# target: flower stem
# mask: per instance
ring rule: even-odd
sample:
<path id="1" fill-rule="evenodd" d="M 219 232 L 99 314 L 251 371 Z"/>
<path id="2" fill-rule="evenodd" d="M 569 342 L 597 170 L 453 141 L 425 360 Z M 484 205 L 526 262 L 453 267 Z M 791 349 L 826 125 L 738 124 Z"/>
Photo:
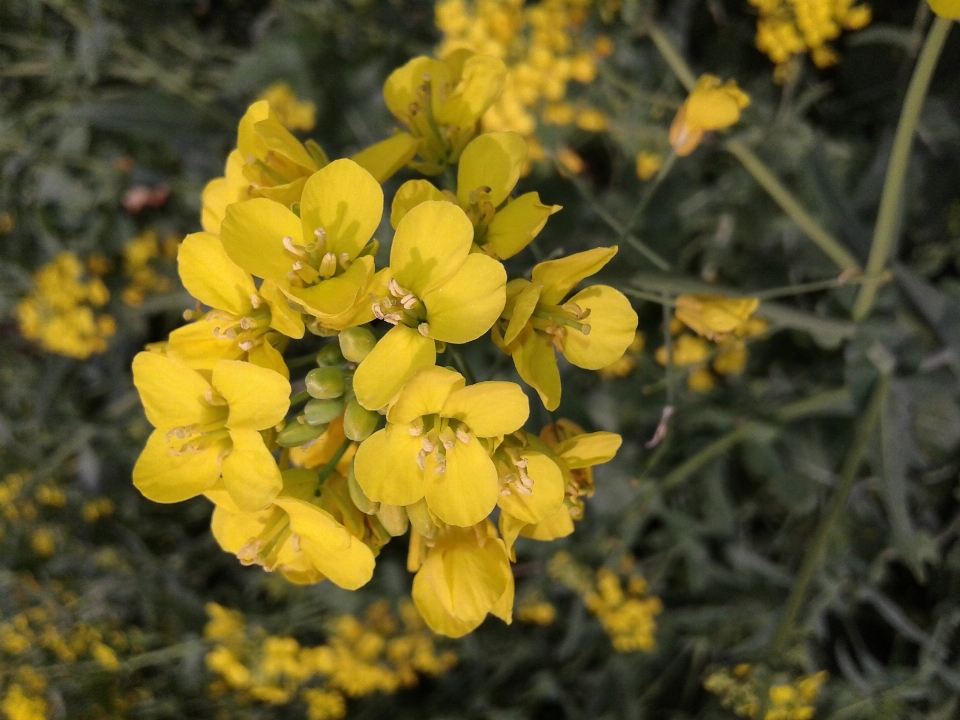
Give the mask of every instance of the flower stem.
<path id="1" fill-rule="evenodd" d="M 475 377 L 469 365 L 458 348 L 448 345 L 448 350 L 450 353 L 452 362 L 464 377 L 468 384 L 473 384 L 476 382 Z"/>
<path id="2" fill-rule="evenodd" d="M 349 439 L 345 439 L 339 448 L 326 464 L 318 471 L 318 484 L 322 484 L 334 471 L 348 449 L 353 442 Z"/>
<path id="3" fill-rule="evenodd" d="M 685 60 L 664 32 L 656 24 L 651 22 L 647 26 L 647 31 L 654 44 L 676 77 L 684 86 L 687 91 L 692 91 L 696 83 L 696 76 Z"/>
<path id="4" fill-rule="evenodd" d="M 660 167 L 656 175 L 652 180 L 644 189 L 643 193 L 634 209 L 624 225 L 619 242 L 623 242 L 631 232 L 633 226 L 642 215 L 665 178 L 673 167 L 678 156 L 671 149 L 671 151 Z"/>
<path id="5" fill-rule="evenodd" d="M 903 189 L 917 123 L 936 66 L 952 24 L 951 20 L 938 16 L 931 27 L 909 85 L 896 132 L 886 177 L 866 270 L 867 276 L 879 276 L 886 265 L 899 229 Z M 854 305 L 852 316 L 855 321 L 860 322 L 868 316 L 872 309 L 879 286 L 878 280 L 872 279 L 864 283 Z"/>
<path id="6" fill-rule="evenodd" d="M 852 254 L 842 246 L 840 242 L 817 222 L 757 156 L 739 141 L 734 139 L 726 142 L 724 146 L 729 153 L 736 157 L 747 171 L 804 233 L 839 267 L 844 270 L 855 270 L 860 268 Z"/>
<path id="7" fill-rule="evenodd" d="M 781 655 L 793 634 L 795 624 L 810 584 L 824 557 L 828 542 L 835 526 L 843 515 L 853 486 L 879 418 L 890 386 L 890 376 L 884 373 L 879 378 L 871 396 L 867 410 L 858 428 L 852 445 L 842 467 L 840 481 L 834 493 L 827 511 L 805 556 L 796 580 L 791 590 L 783 616 L 769 647 L 769 656 L 774 657 Z"/>

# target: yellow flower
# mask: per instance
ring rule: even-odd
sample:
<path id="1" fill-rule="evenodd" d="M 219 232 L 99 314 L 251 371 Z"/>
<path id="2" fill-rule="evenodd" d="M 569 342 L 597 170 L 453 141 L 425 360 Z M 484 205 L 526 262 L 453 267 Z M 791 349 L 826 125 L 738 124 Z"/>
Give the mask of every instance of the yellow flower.
<path id="1" fill-rule="evenodd" d="M 221 240 L 228 257 L 246 271 L 276 285 L 284 295 L 315 318 L 320 330 L 338 330 L 366 322 L 374 318 L 365 297 L 374 276 L 374 255 L 378 246 L 371 238 L 382 217 L 383 195 L 379 183 L 365 170 L 352 160 L 342 159 L 329 164 L 305 181 L 300 199 L 299 216 L 280 203 L 267 198 L 257 198 L 228 206 L 221 229 Z"/>
<path id="2" fill-rule="evenodd" d="M 695 87 L 679 110 L 670 128 L 669 140 L 676 154 L 680 157 L 684 157 L 692 153 L 699 144 L 705 132 L 712 131 L 732 126 L 739 121 L 740 111 L 750 104 L 750 97 L 741 91 L 734 80 L 730 80 L 725 83 L 713 75 L 703 75 L 697 82 Z"/>
<path id="3" fill-rule="evenodd" d="M 687 386 L 691 391 L 704 394 L 709 392 L 716 386 L 716 379 L 710 371 L 703 367 L 692 370 L 687 379 Z"/>
<path id="4" fill-rule="evenodd" d="M 578 175 L 582 174 L 586 166 L 581 156 L 571 149 L 567 147 L 561 147 L 556 154 L 556 159 L 564 169 L 574 175 Z"/>
<path id="5" fill-rule="evenodd" d="M 43 698 L 28 696 L 19 684 L 10 684 L 0 704 L 0 708 L 9 720 L 47 720 L 47 703 Z"/>
<path id="6" fill-rule="evenodd" d="M 524 602 L 517 608 L 516 617 L 520 622 L 542 626 L 549 626 L 556 620 L 556 610 L 553 605 L 548 602 L 540 600 Z"/>
<path id="7" fill-rule="evenodd" d="M 387 426 L 363 442 L 358 449 L 354 466 L 356 478 L 365 495 L 373 501 L 399 506 L 412 505 L 424 497 L 430 510 L 443 522 L 464 527 L 474 525 L 487 517 L 497 503 L 500 485 L 496 467 L 487 450 L 498 442 L 498 437 L 519 430 L 529 415 L 528 399 L 517 385 L 507 382 L 482 382 L 465 388 L 462 375 L 446 368 L 430 367 L 420 370 L 407 382 L 387 411 Z"/>
<path id="8" fill-rule="evenodd" d="M 422 56 L 411 60 L 388 77 L 384 85 L 384 99 L 389 110 L 408 130 L 406 144 L 392 138 L 398 149 L 413 147 L 410 157 L 418 151 L 422 161 L 415 164 L 415 168 L 428 175 L 439 174 L 446 166 L 457 162 L 462 151 L 477 132 L 480 118 L 502 92 L 506 70 L 502 61 L 490 56 L 474 54 L 467 50 L 456 50 L 440 60 Z"/>
<path id="9" fill-rule="evenodd" d="M 504 308 L 506 275 L 502 264 L 482 253 L 471 253 L 474 231 L 470 220 L 460 208 L 448 202 L 435 200 L 421 203 L 408 212 L 398 224 L 391 248 L 388 293 L 373 303 L 372 314 L 394 325 L 359 365 L 354 376 L 354 387 L 358 402 L 370 411 L 384 407 L 414 372 L 436 362 L 436 342 L 461 344 L 476 339 L 489 330 Z"/>
<path id="10" fill-rule="evenodd" d="M 637 156 L 636 161 L 636 173 L 639 179 L 645 181 L 651 179 L 660 169 L 663 163 L 662 157 L 658 154 L 645 151 L 641 151 Z"/>
<path id="11" fill-rule="evenodd" d="M 219 360 L 207 376 L 158 353 L 141 352 L 133 360 L 133 374 L 148 420 L 155 427 L 133 470 L 134 485 L 148 498 L 159 503 L 179 502 L 201 494 L 213 488 L 221 474 L 227 491 L 237 506 L 246 511 L 258 510 L 267 506 L 282 488 L 280 472 L 259 431 L 272 427 L 282 421 L 289 407 L 290 384 L 281 374 L 249 363 Z"/>
<path id="12" fill-rule="evenodd" d="M 267 101 L 282 125 L 288 129 L 295 130 L 310 131 L 315 127 L 316 105 L 312 102 L 300 101 L 290 86 L 283 82 L 278 82 L 265 89 L 258 99 Z"/>
<path id="13" fill-rule="evenodd" d="M 576 121 L 577 127 L 588 132 L 602 132 L 609 129 L 609 124 L 606 115 L 599 110 L 587 108 L 581 111 L 577 114 Z"/>
<path id="14" fill-rule="evenodd" d="M 939 16 L 950 19 L 960 19 L 960 0 L 928 0 L 932 10 Z"/>
<path id="15" fill-rule="evenodd" d="M 476 629 L 490 612 L 510 624 L 514 595 L 514 581 L 503 542 L 498 538 L 492 524 L 486 521 L 474 528 L 450 527 L 439 532 L 428 547 L 424 547 L 419 535 L 414 535 L 417 540 L 411 542 L 411 561 L 407 562 L 411 570 L 416 570 L 412 594 L 416 606 L 428 626 L 435 632 L 452 637 L 460 637 Z M 422 560 L 417 553 L 418 549 L 425 554 Z"/>
<path id="16" fill-rule="evenodd" d="M 713 369 L 717 374 L 727 376 L 738 375 L 742 373 L 746 365 L 749 355 L 747 349 L 742 341 L 731 341 L 720 346 L 719 351 L 713 362 Z"/>
<path id="17" fill-rule="evenodd" d="M 212 532 L 223 550 L 237 555 L 243 564 L 260 564 L 268 571 L 278 569 L 289 580 L 298 584 L 318 583 L 326 577 L 338 586 L 353 590 L 367 583 L 372 576 L 375 563 L 373 551 L 363 542 L 364 524 L 359 511 L 344 502 L 345 479 L 338 475 L 330 475 L 321 486 L 316 471 L 301 469 L 289 469 L 282 472 L 282 488 L 269 507 L 258 512 L 243 512 L 236 505 L 227 491 L 217 488 L 205 493 L 216 505 L 211 523 Z"/>
<path id="18" fill-rule="evenodd" d="M 560 210 L 560 205 L 547 206 L 541 203 L 537 192 L 529 192 L 515 199 L 509 197 L 518 180 L 527 155 L 527 144 L 521 136 L 514 132 L 486 133 L 472 140 L 462 154 L 459 163 L 456 202 L 464 210 L 474 227 L 474 242 L 493 258 L 508 259 L 523 250 L 539 233 L 550 215 Z M 395 229 L 404 216 L 414 207 L 426 201 L 450 199 L 425 180 L 412 180 L 401 186 L 394 197 L 391 214 L 391 223 Z"/>
<path id="19" fill-rule="evenodd" d="M 555 351 L 561 352 L 572 365 L 596 371 L 619 359 L 634 339 L 638 318 L 628 299 L 611 287 L 599 285 L 590 286 L 564 301 L 564 297 L 585 278 L 597 273 L 617 252 L 616 247 L 595 249 L 539 264 L 532 271 L 532 281 L 520 279 L 511 281 L 507 288 L 507 303 L 502 318 L 503 335 L 494 327 L 493 340 L 512 358 L 521 378 L 536 390 L 548 411 L 559 407 L 561 391 L 559 371 Z"/>
<path id="20" fill-rule="evenodd" d="M 710 353 L 710 347 L 706 340 L 687 334 L 677 337 L 673 344 L 672 363 L 675 367 L 689 367 L 701 364 L 706 360 Z M 659 347 L 655 355 L 656 361 L 664 367 L 667 363 L 667 353 L 665 347 Z"/>
<path id="21" fill-rule="evenodd" d="M 740 298 L 736 299 L 707 295 L 681 295 L 676 298 L 676 317 L 694 332 L 715 342 L 719 342 L 734 336 L 741 336 L 751 317 L 759 306 L 759 300 L 755 298 Z"/>

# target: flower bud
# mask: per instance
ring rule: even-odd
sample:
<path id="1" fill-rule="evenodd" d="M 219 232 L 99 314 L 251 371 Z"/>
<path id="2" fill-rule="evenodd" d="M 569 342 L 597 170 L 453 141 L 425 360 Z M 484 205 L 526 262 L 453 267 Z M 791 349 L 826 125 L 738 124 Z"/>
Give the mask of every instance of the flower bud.
<path id="1" fill-rule="evenodd" d="M 358 363 L 362 361 L 374 347 L 377 341 L 375 336 L 368 328 L 357 326 L 340 332 L 339 337 L 339 346 L 344 358 L 351 362 Z"/>
<path id="2" fill-rule="evenodd" d="M 403 506 L 398 506 L 381 504 L 377 517 L 383 526 L 392 537 L 398 537 L 404 534 L 407 530 L 409 524 L 407 512 Z"/>
<path id="3" fill-rule="evenodd" d="M 381 416 L 376 412 L 367 410 L 360 405 L 356 399 L 351 399 L 346 405 L 344 416 L 344 432 L 347 438 L 359 442 L 365 440 L 377 430 Z"/>
<path id="4" fill-rule="evenodd" d="M 304 413 L 306 421 L 309 425 L 316 426 L 325 425 L 340 416 L 343 410 L 344 404 L 342 397 L 332 399 L 315 399 L 308 401 L 304 407 Z"/>
<path id="5" fill-rule="evenodd" d="M 307 373 L 305 378 L 306 390 L 313 398 L 322 399 L 329 399 L 341 397 L 345 390 L 345 380 L 343 372 L 337 367 L 328 366 L 326 367 L 316 368 Z"/>
<path id="6" fill-rule="evenodd" d="M 295 419 L 287 423 L 277 436 L 276 440 L 278 445 L 287 448 L 298 447 L 307 443 L 319 437 L 325 432 L 327 426 L 314 426 Z"/>
<path id="7" fill-rule="evenodd" d="M 324 347 L 317 353 L 316 360 L 317 365 L 321 367 L 328 366 L 339 365 L 344 362 L 344 358 L 337 343 L 330 343 Z"/>
<path id="8" fill-rule="evenodd" d="M 366 496 L 355 477 L 353 465 L 352 462 L 348 472 L 347 481 L 348 489 L 351 499 L 356 507 L 365 514 L 370 515 L 374 515 L 378 513 L 380 509 L 380 503 L 372 501 Z"/>
<path id="9" fill-rule="evenodd" d="M 425 499 L 421 498 L 418 502 L 405 507 L 411 524 L 414 530 L 426 539 L 432 539 L 435 535 L 438 529 L 431 516 Z"/>

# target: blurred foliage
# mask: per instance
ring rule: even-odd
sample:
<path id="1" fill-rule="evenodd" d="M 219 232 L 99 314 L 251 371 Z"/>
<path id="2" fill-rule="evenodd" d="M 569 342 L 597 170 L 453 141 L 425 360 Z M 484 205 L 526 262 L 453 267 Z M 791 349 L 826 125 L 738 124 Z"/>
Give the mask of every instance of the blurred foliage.
<path id="1" fill-rule="evenodd" d="M 565 366 L 562 414 L 589 428 L 620 432 L 625 442 L 617 461 L 596 471 L 596 493 L 574 535 L 562 542 L 580 578 L 557 573 L 549 546 L 521 541 L 515 570 L 520 620 L 508 628 L 495 619 L 451 647 L 458 664 L 401 692 L 348 700 L 349 718 L 731 718 L 737 682 L 773 709 L 807 697 L 803 679 L 830 673 L 817 698 L 817 718 L 944 718 L 960 717 L 960 179 L 960 41 L 953 31 L 922 112 L 905 191 L 902 231 L 874 314 L 859 325 L 849 321 L 857 284 L 823 283 L 815 290 L 767 299 L 762 290 L 837 279 L 839 269 L 778 206 L 723 142 L 729 136 L 754 152 L 860 266 L 866 261 L 897 116 L 930 16 L 923 3 L 876 0 L 871 26 L 833 42 L 841 62 L 827 71 L 803 64 L 782 87 L 754 43 L 757 17 L 746 0 L 623 1 L 619 11 L 590 17 L 588 30 L 608 36 L 615 47 L 584 94 L 607 117 L 608 132 L 550 127 L 540 136 L 548 158 L 575 152 L 580 174 L 539 164 L 520 185 L 563 207 L 536 241 L 542 255 L 620 242 L 621 250 L 604 280 L 636 294 L 644 341 L 632 348 L 629 365 L 603 378 Z M 128 718 L 306 717 L 308 704 L 278 705 L 211 692 L 204 632 L 207 602 L 240 611 L 266 635 L 317 647 L 336 635 L 332 620 L 409 592 L 403 547 L 387 546 L 372 584 L 353 594 L 329 585 L 299 588 L 221 552 L 209 534 L 207 501 L 160 507 L 143 499 L 130 485 L 130 469 L 149 432 L 128 372 L 133 353 L 177 327 L 190 300 L 179 286 L 167 241 L 198 229 L 201 189 L 221 168 L 245 105 L 277 79 L 316 105 L 318 137 L 331 157 L 348 156 L 386 136 L 392 126 L 379 91 L 388 71 L 436 44 L 432 4 L 425 1 L 9 0 L 0 5 L 0 466 L 3 519 L 0 570 L 0 709 L 12 718 Z M 14 307 L 33 290 L 33 273 L 64 251 L 74 253 L 111 293 L 101 310 L 116 320 L 106 351 L 82 361 L 52 354 L 19 333 Z M 766 332 L 749 340 L 745 371 L 688 383 L 706 359 L 665 371 L 654 359 L 671 319 L 652 298 L 699 292 L 759 296 Z M 686 94 L 659 51 L 665 35 L 697 71 L 735 79 L 752 99 L 733 135 L 713 136 L 656 181 L 637 178 L 638 153 L 667 156 L 669 123 Z M 662 604 L 652 653 L 616 652 L 604 626 L 604 591 L 624 568 L 642 575 Z M 793 624 L 781 625 L 788 597 L 814 544 L 824 550 Z M 648 449 L 667 403 L 674 408 L 662 442 Z M 635 217 L 646 183 L 656 183 L 655 200 Z M 835 488 L 849 486 L 849 501 L 830 514 Z M 818 520 L 836 515 L 829 534 L 817 536 Z M 466 348 L 475 367 L 489 362 L 479 348 Z"/>

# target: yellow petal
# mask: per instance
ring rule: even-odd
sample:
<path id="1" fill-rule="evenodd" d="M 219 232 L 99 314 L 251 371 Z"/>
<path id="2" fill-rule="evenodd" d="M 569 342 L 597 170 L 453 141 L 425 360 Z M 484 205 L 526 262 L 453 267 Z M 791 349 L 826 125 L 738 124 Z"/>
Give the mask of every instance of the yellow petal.
<path id="1" fill-rule="evenodd" d="M 514 545 L 521 532 L 527 523 L 515 518 L 501 508 L 498 525 L 501 536 L 505 545 L 506 551 L 512 562 L 516 562 L 516 554 L 514 549 Z"/>
<path id="2" fill-rule="evenodd" d="M 410 180 L 401 185 L 394 197 L 390 218 L 392 227 L 396 229 L 400 221 L 411 209 L 426 201 L 443 201 L 447 198 L 433 184 L 426 180 Z"/>
<path id="3" fill-rule="evenodd" d="M 411 105 L 418 102 L 418 88 L 429 80 L 425 78 L 437 77 L 441 74 L 446 74 L 446 70 L 440 62 L 425 56 L 420 56 L 412 59 L 389 75 L 383 86 L 384 100 L 389 110 L 402 122 L 406 122 L 409 116 L 409 109 Z"/>
<path id="4" fill-rule="evenodd" d="M 367 410 L 378 410 L 388 404 L 415 371 L 436 363 L 436 350 L 434 341 L 421 335 L 417 330 L 403 325 L 398 325 L 390 330 L 359 365 L 354 376 L 354 388 L 358 402 Z"/>
<path id="5" fill-rule="evenodd" d="M 507 69 L 501 60 L 487 55 L 472 55 L 463 63 L 459 81 L 454 91 L 448 98 L 444 99 L 434 83 L 433 103 L 435 120 L 442 125 L 450 125 L 465 129 L 473 127 L 484 113 L 500 95 L 503 89 Z"/>
<path id="6" fill-rule="evenodd" d="M 133 484 L 147 499 L 160 503 L 176 503 L 198 496 L 213 487 L 220 475 L 220 469 L 217 464 L 218 446 L 202 452 L 179 455 L 170 455 L 170 448 L 165 439 L 165 431 L 156 430 L 150 436 L 133 469 Z"/>
<path id="7" fill-rule="evenodd" d="M 524 526 L 520 532 L 521 536 L 540 541 L 549 541 L 568 536 L 574 532 L 574 524 L 568 508 L 564 505 L 556 514 L 537 524 Z"/>
<path id="8" fill-rule="evenodd" d="M 300 219 L 283 205 L 265 198 L 256 198 L 228 206 L 221 230 L 221 240 L 228 256 L 239 266 L 253 275 L 278 283 L 281 287 L 289 285 L 287 274 L 291 271 L 294 258 L 284 249 L 282 241 L 284 237 L 290 237 L 295 245 L 303 245 Z"/>
<path id="9" fill-rule="evenodd" d="M 473 242 L 473 225 L 460 207 L 445 201 L 427 201 L 411 209 L 399 223 L 394 237 L 390 255 L 390 264 L 394 277 L 400 285 L 422 298 L 423 294 L 451 277 L 466 259 Z"/>
<path id="10" fill-rule="evenodd" d="M 453 418 L 465 423 L 477 437 L 493 437 L 511 433 L 521 428 L 529 416 L 529 401 L 520 387 L 514 383 L 501 381 L 485 381 L 462 388 L 451 393 L 444 404 L 441 413 L 442 417 Z"/>
<path id="11" fill-rule="evenodd" d="M 178 328 L 170 333 L 166 354 L 173 360 L 192 369 L 211 370 L 218 360 L 237 360 L 244 356 L 244 352 L 235 340 L 217 338 L 215 332 L 221 322 L 217 320 L 201 319 Z"/>
<path id="12" fill-rule="evenodd" d="M 301 176 L 290 182 L 270 187 L 264 186 L 258 187 L 252 194 L 257 197 L 265 198 L 273 201 L 287 208 L 300 201 L 307 180 L 307 176 Z"/>
<path id="13" fill-rule="evenodd" d="M 306 172 L 314 171 L 318 169 L 316 162 L 299 140 L 274 117 L 269 117 L 254 123 L 254 131 L 258 135 L 268 151 L 280 156 L 301 168 Z"/>
<path id="14" fill-rule="evenodd" d="M 355 458 L 354 471 L 358 483 L 366 496 L 371 500 L 392 505 L 411 505 L 423 497 L 423 473 L 417 465 L 417 454 L 421 451 L 422 438 L 410 436 L 406 424 L 389 424 L 386 429 L 380 430 L 361 443 Z"/>
<path id="15" fill-rule="evenodd" d="M 340 316 L 354 308 L 360 292 L 368 286 L 373 275 L 375 261 L 367 255 L 356 259 L 343 274 L 323 281 L 315 285 L 304 288 L 285 287 L 284 291 L 293 301 L 303 305 L 305 309 L 326 324 L 335 317 Z"/>
<path id="16" fill-rule="evenodd" d="M 234 447 L 223 460 L 221 468 L 225 487 L 237 507 L 246 513 L 266 508 L 279 493 L 282 487 L 281 473 L 274 458 L 267 449 L 261 436 L 256 430 L 244 429 L 231 429 L 230 436 Z"/>
<path id="17" fill-rule="evenodd" d="M 210 422 L 223 412 L 210 406 L 205 397 L 211 386 L 199 373 L 173 361 L 167 356 L 147 351 L 136 354 L 132 364 L 134 383 L 140 395 L 148 421 L 156 428 L 167 429 L 198 423 L 205 424 Z"/>
<path id="18" fill-rule="evenodd" d="M 498 494 L 498 481 L 496 469 L 480 442 L 474 438 L 466 444 L 458 440 L 452 448 L 446 450 L 445 471 L 437 472 L 441 469 L 436 460 L 436 454 L 427 454 L 423 477 L 423 488 L 428 506 L 444 523 L 468 528 L 486 518 L 496 505 Z"/>
<path id="19" fill-rule="evenodd" d="M 532 279 L 534 283 L 540 283 L 543 287 L 541 298 L 544 303 L 557 304 L 582 280 L 597 273 L 616 255 L 617 247 L 597 248 L 538 264 L 533 270 Z"/>
<path id="20" fill-rule="evenodd" d="M 452 615 L 464 620 L 483 619 L 501 597 L 507 588 L 505 568 L 509 571 L 509 562 L 502 543 L 497 539 L 488 538 L 481 548 L 474 535 L 453 544 L 442 554 L 446 579 L 449 587 Z"/>
<path id="21" fill-rule="evenodd" d="M 265 340 L 251 348 L 247 355 L 247 360 L 250 364 L 273 371 L 289 382 L 289 370 L 284 361 L 282 354 L 272 345 Z"/>
<path id="22" fill-rule="evenodd" d="M 561 442 L 554 448 L 554 452 L 566 462 L 567 466 L 573 469 L 586 468 L 605 463 L 613 459 L 622 442 L 621 436 L 615 433 L 603 432 L 596 432 L 576 435 Z"/>
<path id="23" fill-rule="evenodd" d="M 221 549 L 232 554 L 237 554 L 243 546 L 262 532 L 265 527 L 262 513 L 237 513 L 231 512 L 225 508 L 218 506 L 214 509 L 211 519 L 211 531 Z"/>
<path id="24" fill-rule="evenodd" d="M 563 343 L 563 354 L 573 365 L 590 370 L 599 370 L 620 359 L 635 337 L 638 319 L 628 299 L 618 291 L 606 286 L 596 285 L 575 294 L 568 303 L 575 304 L 583 310 L 590 310 L 590 315 L 583 321 L 591 327 L 590 334 L 584 334 L 569 327 Z"/>
<path id="25" fill-rule="evenodd" d="M 421 368 L 406 382 L 396 399 L 390 406 L 386 419 L 391 423 L 410 423 L 424 415 L 439 414 L 443 408 L 448 396 L 453 392 L 465 386 L 465 380 L 461 374 L 448 368 L 436 366 Z"/>
<path id="26" fill-rule="evenodd" d="M 383 191 L 372 175 L 351 159 L 339 159 L 310 176 L 303 190 L 300 211 L 304 237 L 311 243 L 315 237 L 315 230 L 322 228 L 326 234 L 325 252 L 332 252 L 338 257 L 345 252 L 352 261 L 372 237 L 381 220 L 383 209 Z"/>
<path id="27" fill-rule="evenodd" d="M 419 149 L 420 141 L 407 133 L 398 133 L 392 137 L 375 144 L 354 155 L 353 160 L 367 171 L 381 184 L 385 182 L 411 161 Z"/>
<path id="28" fill-rule="evenodd" d="M 560 376 L 554 349 L 550 340 L 528 327 L 518 337 L 518 346 L 511 355 L 518 373 L 523 380 L 537 391 L 546 409 L 553 411 L 560 405 L 561 391 Z"/>
<path id="29" fill-rule="evenodd" d="M 508 495 L 499 495 L 498 504 L 502 510 L 523 523 L 537 523 L 554 515 L 561 509 L 564 497 L 564 480 L 560 469 L 555 462 L 542 453 L 529 451 L 521 454 L 528 462 L 525 471 L 533 482 L 530 494 L 524 495 L 514 490 Z"/>
<path id="30" fill-rule="evenodd" d="M 934 13 L 942 17 L 950 19 L 960 19 L 960 0 L 929 0 L 930 6 Z"/>
<path id="31" fill-rule="evenodd" d="M 265 154 L 266 148 L 265 144 L 255 129 L 256 123 L 266 119 L 272 114 L 268 101 L 262 100 L 251 104 L 239 122 L 237 140 L 237 150 L 244 161 L 249 157 L 261 157 Z"/>
<path id="32" fill-rule="evenodd" d="M 497 257 L 504 260 L 514 256 L 528 246 L 531 241 L 539 234 L 550 216 L 563 208 L 558 205 L 543 205 L 537 192 L 529 192 L 508 203 L 504 208 L 500 209 L 488 227 L 483 242 L 488 248 L 492 249 Z"/>
<path id="33" fill-rule="evenodd" d="M 208 182 L 201 193 L 201 225 L 206 232 L 218 234 L 222 222 L 226 207 L 231 202 L 229 186 L 226 177 L 218 177 Z"/>
<path id="34" fill-rule="evenodd" d="M 213 370 L 212 385 L 221 396 L 227 401 L 229 410 L 227 425 L 230 429 L 243 428 L 254 430 L 262 430 L 274 426 L 284 419 L 289 407 L 290 384 L 283 376 L 274 371 L 248 363 L 224 360 L 216 363 Z"/>
<path id="35" fill-rule="evenodd" d="M 513 608 L 515 597 L 515 583 L 512 571 L 509 564 L 501 565 L 501 570 L 504 576 L 506 582 L 506 586 L 502 595 L 490 610 L 490 613 L 498 617 L 508 625 L 512 623 L 513 615 Z M 494 541 L 499 544 L 503 541 L 498 539 Z"/>
<path id="36" fill-rule="evenodd" d="M 532 315 L 540 298 L 542 290 L 541 286 L 522 279 L 512 281 L 508 287 L 508 295 L 510 290 L 519 290 L 513 299 L 509 323 L 503 338 L 503 342 L 508 345 L 513 342 L 524 328 Z"/>
<path id="37" fill-rule="evenodd" d="M 346 440 L 342 420 L 338 418 L 331 422 L 325 432 L 319 438 L 305 446 L 290 448 L 290 459 L 292 464 L 298 467 L 309 468 L 319 468 L 326 464 L 336 453 Z M 337 471 L 345 474 L 353 457 L 352 449 L 347 450 L 337 467 Z"/>
<path id="38" fill-rule="evenodd" d="M 257 294 L 267 303 L 271 311 L 271 328 L 289 337 L 296 339 L 302 338 L 305 332 L 305 328 L 302 316 L 300 312 L 291 307 L 286 297 L 275 282 L 264 280 Z"/>
<path id="39" fill-rule="evenodd" d="M 520 134 L 513 132 L 494 132 L 482 134 L 469 143 L 462 153 L 458 166 L 457 199 L 461 207 L 468 208 L 471 204 L 470 194 L 481 188 L 488 188 L 490 202 L 495 209 L 507 198 L 519 179 L 521 169 L 527 154 L 527 143 Z"/>
<path id="40" fill-rule="evenodd" d="M 217 236 L 205 232 L 188 235 L 179 247 L 177 258 L 180 278 L 186 290 L 195 298 L 205 305 L 241 316 L 248 314 L 252 309 L 250 297 L 257 292 L 250 275 L 229 258 Z"/>
<path id="41" fill-rule="evenodd" d="M 430 337 L 443 342 L 461 344 L 478 338 L 490 329 L 504 308 L 505 300 L 506 271 L 501 263 L 481 253 L 474 253 L 467 256 L 460 267 L 453 275 L 421 296 L 426 309 Z"/>
<path id="42" fill-rule="evenodd" d="M 431 554 L 434 558 L 429 557 L 417 573 L 413 581 L 412 597 L 419 613 L 429 627 L 436 633 L 453 638 L 459 638 L 473 631 L 483 622 L 484 617 L 467 621 L 455 618 L 446 607 L 439 594 L 438 588 L 446 588 L 448 598 L 449 594 L 444 575 L 442 556 Z"/>
<path id="43" fill-rule="evenodd" d="M 369 582 L 373 575 L 375 560 L 371 550 L 357 538 L 351 535 L 327 512 L 309 503 L 291 498 L 278 498 L 276 503 L 289 514 L 292 531 L 298 535 L 302 552 L 306 553 L 320 571 L 335 584 L 345 589 L 355 590 Z"/>

